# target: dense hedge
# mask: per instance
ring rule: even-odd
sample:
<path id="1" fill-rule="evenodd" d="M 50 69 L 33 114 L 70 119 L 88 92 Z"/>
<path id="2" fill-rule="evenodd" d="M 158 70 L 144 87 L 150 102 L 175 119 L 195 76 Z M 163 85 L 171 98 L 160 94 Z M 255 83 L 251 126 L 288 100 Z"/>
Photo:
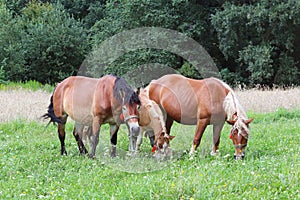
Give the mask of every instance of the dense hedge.
<path id="1" fill-rule="evenodd" d="M 300 32 L 300 1 L 294 0 L 279 0 L 217 1 L 174 0 L 170 1 L 152 0 L 126 0 L 120 1 L 76 0 L 72 1 L 62 0 L 40 1 L 18 0 L 14 1 L 0 0 L 0 81 L 21 81 L 34 80 L 44 83 L 55 83 L 70 75 L 76 74 L 81 64 L 87 56 L 105 40 L 123 31 L 141 27 L 161 27 L 171 29 L 183 33 L 192 38 L 204 47 L 214 60 L 224 80 L 231 84 L 260 85 L 299 85 L 300 75 L 300 40 L 298 36 Z M 160 63 L 170 66 L 187 76 L 194 78 L 201 78 L 192 65 L 182 58 L 169 52 L 156 49 L 140 49 L 132 52 L 128 52 L 109 65 L 103 73 L 113 73 L 121 76 L 141 65 L 149 63 Z"/>

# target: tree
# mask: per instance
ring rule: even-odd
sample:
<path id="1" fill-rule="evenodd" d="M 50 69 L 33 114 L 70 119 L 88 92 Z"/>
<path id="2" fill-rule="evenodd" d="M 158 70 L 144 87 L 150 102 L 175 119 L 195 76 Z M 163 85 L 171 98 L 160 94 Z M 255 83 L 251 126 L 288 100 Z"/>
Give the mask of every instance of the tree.
<path id="1" fill-rule="evenodd" d="M 25 34 L 23 30 L 18 22 L 18 20 L 13 17 L 12 13 L 4 4 L 0 2 L 0 47 L 1 45 L 0 52 L 0 73 L 1 75 L 0 80 L 4 81 L 11 80 L 19 80 L 22 78 L 22 74 L 26 73 L 27 69 L 23 68 L 25 61 L 25 54 L 23 50 L 22 43 L 22 38 Z"/>
<path id="2" fill-rule="evenodd" d="M 209 49 L 212 40 L 207 39 L 211 32 L 209 25 L 209 20 L 210 11 L 195 1 L 160 1 L 156 0 L 150 1 L 131 0 L 121 1 L 122 2 L 109 1 L 106 3 L 105 10 L 105 17 L 97 22 L 95 24 L 92 28 L 92 42 L 94 49 L 98 48 L 98 44 L 100 44 L 107 39 L 117 34 L 127 30 L 131 30 L 136 28 L 149 27 L 161 27 L 181 32 L 188 36 L 193 38 L 206 48 Z M 177 55 L 162 50 L 154 49 L 145 49 L 129 53 L 128 53 L 108 67 L 106 73 L 115 73 L 121 75 L 137 67 L 146 63 L 160 63 L 168 66 L 180 71 L 184 75 L 195 78 L 200 78 L 200 73 L 189 73 L 192 71 L 197 72 L 197 70 L 188 64 L 185 64 L 186 60 Z"/>
<path id="3" fill-rule="evenodd" d="M 76 73 L 80 65 L 84 59 L 88 49 L 86 31 L 82 26 L 82 24 L 71 17 L 65 12 L 61 4 L 39 3 L 33 2 L 23 9 L 22 16 L 20 20 L 24 27 L 25 34 L 22 39 L 22 43 L 25 53 L 25 58 L 26 62 L 24 67 L 28 70 L 22 80 L 28 80 L 33 79 L 45 83 L 51 83 L 59 81 L 66 77 Z"/>
<path id="4" fill-rule="evenodd" d="M 232 3 L 225 3 L 222 10 L 217 11 L 212 17 L 212 23 L 217 32 L 219 41 L 219 47 L 227 60 L 234 59 L 234 66 L 233 71 L 242 77 L 239 81 L 246 83 L 272 86 L 272 84 L 286 84 L 288 85 L 297 83 L 299 79 L 299 71 L 297 68 L 297 63 L 292 56 L 295 46 L 295 31 L 300 24 L 300 2 L 291 0 L 281 1 L 271 1 L 264 0 L 260 1 L 253 1 L 253 4 L 248 4 L 236 5 Z"/>

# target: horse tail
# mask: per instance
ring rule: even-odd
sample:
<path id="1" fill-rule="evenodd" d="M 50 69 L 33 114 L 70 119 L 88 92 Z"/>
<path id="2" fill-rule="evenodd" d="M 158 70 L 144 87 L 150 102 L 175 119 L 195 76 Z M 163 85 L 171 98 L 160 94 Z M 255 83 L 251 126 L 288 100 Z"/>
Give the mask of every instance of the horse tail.
<path id="1" fill-rule="evenodd" d="M 50 119 L 50 120 L 47 126 L 52 122 L 53 124 L 58 123 L 62 123 L 62 120 L 59 118 L 55 116 L 53 104 L 53 93 L 50 99 L 50 105 L 48 107 L 48 112 L 43 115 L 42 117 L 45 119 L 51 118 Z"/>

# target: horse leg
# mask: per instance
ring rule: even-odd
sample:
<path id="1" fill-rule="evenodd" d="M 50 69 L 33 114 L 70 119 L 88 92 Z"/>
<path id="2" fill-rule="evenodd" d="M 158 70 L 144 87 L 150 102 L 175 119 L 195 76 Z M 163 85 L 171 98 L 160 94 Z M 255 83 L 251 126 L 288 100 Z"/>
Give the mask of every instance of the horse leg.
<path id="1" fill-rule="evenodd" d="M 66 117 L 62 119 L 62 123 L 58 123 L 58 136 L 60 140 L 61 146 L 61 155 L 67 155 L 67 153 L 65 147 L 65 125 L 67 117 L 66 119 Z"/>
<path id="2" fill-rule="evenodd" d="M 140 150 L 140 147 L 142 143 L 144 130 L 141 126 L 140 129 L 140 131 L 138 137 L 137 138 L 135 150 L 138 151 Z"/>
<path id="3" fill-rule="evenodd" d="M 206 128 L 209 123 L 209 120 L 207 119 L 199 119 L 197 123 L 197 126 L 193 142 L 193 144 L 190 151 L 190 155 L 193 155 L 199 145 L 201 141 L 202 136 Z"/>
<path id="4" fill-rule="evenodd" d="M 220 137 L 221 131 L 224 125 L 224 123 L 219 123 L 221 124 L 214 124 L 213 127 L 213 146 L 212 150 L 211 155 L 214 156 L 219 154 L 219 149 Z"/>
<path id="5" fill-rule="evenodd" d="M 99 135 L 101 126 L 101 122 L 98 117 L 94 117 L 93 122 L 92 129 L 93 133 L 91 137 L 90 136 L 90 140 L 91 148 L 90 146 L 91 151 L 89 155 L 90 158 L 94 158 L 96 150 L 97 144 L 98 146 L 99 139 Z"/>
<path id="6" fill-rule="evenodd" d="M 155 144 L 155 137 L 154 132 L 152 129 L 151 131 L 147 131 L 147 135 L 148 135 L 151 147 L 153 147 Z"/>
<path id="7" fill-rule="evenodd" d="M 82 136 L 83 136 L 84 132 L 83 134 L 83 129 L 85 127 L 76 123 L 75 124 L 75 128 L 74 126 L 73 134 L 77 143 L 79 150 L 81 155 L 86 154 L 88 153 L 87 149 L 85 147 L 85 145 L 84 145 L 79 133 L 80 131 Z"/>
<path id="8" fill-rule="evenodd" d="M 171 117 L 167 116 L 166 121 L 166 130 L 168 135 L 170 135 L 171 128 L 174 121 Z"/>
<path id="9" fill-rule="evenodd" d="M 112 149 L 111 150 L 111 157 L 116 157 L 116 153 L 117 137 L 117 133 L 119 129 L 119 126 L 118 125 L 114 125 L 110 124 L 110 132 Z"/>

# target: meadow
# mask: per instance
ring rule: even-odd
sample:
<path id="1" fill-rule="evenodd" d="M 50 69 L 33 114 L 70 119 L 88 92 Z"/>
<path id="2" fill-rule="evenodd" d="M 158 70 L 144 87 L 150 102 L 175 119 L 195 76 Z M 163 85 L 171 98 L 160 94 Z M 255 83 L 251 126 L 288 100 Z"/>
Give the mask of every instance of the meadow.
<path id="1" fill-rule="evenodd" d="M 2 88 L 0 92 L 1 109 L 0 122 L 0 199 L 190 199 L 300 199 L 300 189 L 299 185 L 300 171 L 300 111 L 296 91 L 289 98 L 292 103 L 282 104 L 271 98 L 269 93 L 265 98 L 269 102 L 263 102 L 269 109 L 263 110 L 259 106 L 262 100 L 260 91 L 253 96 L 253 91 L 237 92 L 242 104 L 247 108 L 249 117 L 256 118 L 251 125 L 251 135 L 249 140 L 245 159 L 240 161 L 233 160 L 234 147 L 228 136 L 229 134 L 230 126 L 226 124 L 222 132 L 219 157 L 213 157 L 209 155 L 212 144 L 212 130 L 210 126 L 206 131 L 196 154 L 192 158 L 188 155 L 195 128 L 194 126 L 185 126 L 175 123 L 171 133 L 177 137 L 170 143 L 173 149 L 173 158 L 169 160 L 158 162 L 151 156 L 151 148 L 147 139 L 145 137 L 140 155 L 129 156 L 125 153 L 128 146 L 128 139 L 125 125 L 121 126 L 118 139 L 118 158 L 110 158 L 108 152 L 110 147 L 108 125 L 102 127 L 95 159 L 90 159 L 85 156 L 80 156 L 75 140 L 71 134 L 73 126 L 71 121 L 67 126 L 66 148 L 68 152 L 67 156 L 60 156 L 60 146 L 56 127 L 52 125 L 46 126 L 47 122 L 37 119 L 45 112 L 48 105 L 50 93 L 39 89 L 35 90 L 15 88 Z M 6 102 L 10 95 L 16 97 L 19 93 L 22 97 L 16 98 L 24 103 L 13 104 L 12 101 Z M 14 110 L 9 106 L 16 106 L 17 116 L 13 116 Z M 274 109 L 269 107 L 277 103 L 281 104 Z M 255 97 L 261 97 L 255 103 Z M 42 97 L 42 100 L 38 100 L 38 96 Z M 284 105 L 291 105 L 287 109 Z M 30 98 L 34 103 L 30 104 Z M 254 104 L 250 105 L 253 99 Z"/>

